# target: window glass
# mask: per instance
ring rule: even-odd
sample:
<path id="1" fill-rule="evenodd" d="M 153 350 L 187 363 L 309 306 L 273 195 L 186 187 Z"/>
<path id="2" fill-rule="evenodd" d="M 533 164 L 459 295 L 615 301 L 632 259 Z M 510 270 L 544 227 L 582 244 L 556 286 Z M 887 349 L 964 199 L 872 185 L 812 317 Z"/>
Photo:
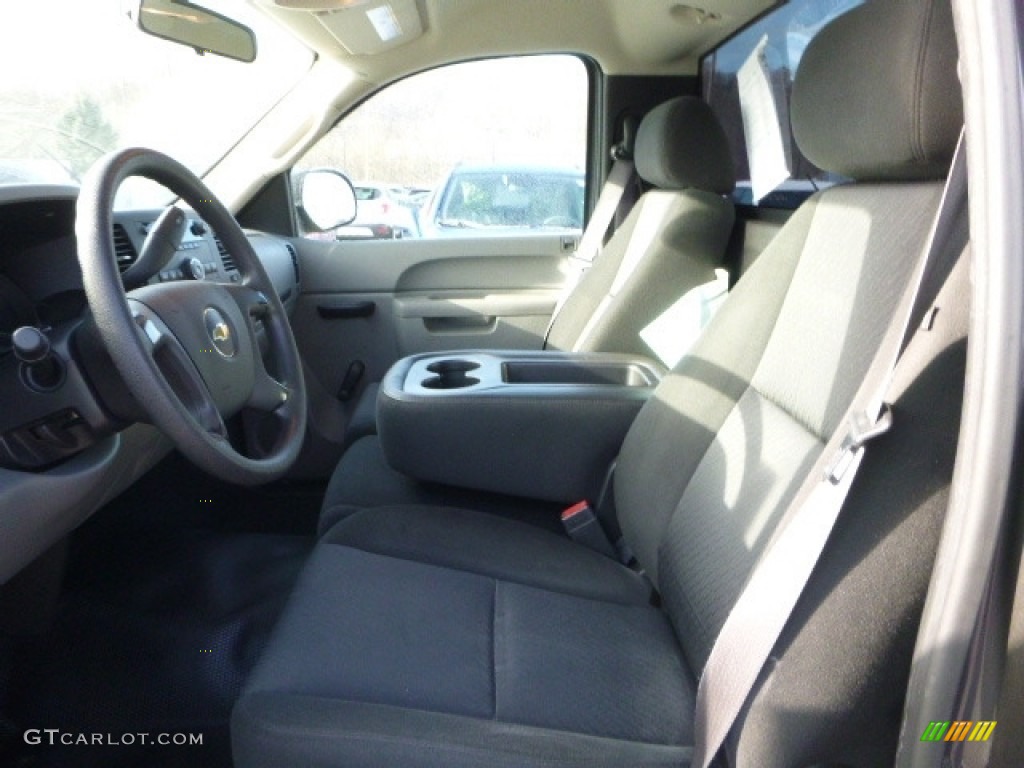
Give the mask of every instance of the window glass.
<path id="1" fill-rule="evenodd" d="M 744 30 L 702 60 L 702 84 L 704 97 L 718 116 L 727 133 L 736 162 L 738 183 L 734 196 L 737 203 L 794 208 L 816 189 L 845 181 L 841 176 L 822 171 L 804 158 L 793 140 L 789 125 L 789 99 L 794 73 L 809 42 L 826 23 L 860 4 L 863 0 L 793 0 Z M 770 83 L 790 177 L 759 201 L 754 200 L 751 187 L 750 162 L 737 74 L 763 39 L 765 43 L 762 60 Z"/>
<path id="2" fill-rule="evenodd" d="M 583 174 L 544 168 L 496 167 L 473 167 L 459 166 L 450 174 L 448 182 L 438 195 L 436 224 L 440 226 L 477 228 L 518 226 L 531 228 L 548 227 L 581 228 L 583 213 Z"/>
<path id="3" fill-rule="evenodd" d="M 292 179 L 298 184 L 304 171 L 324 167 L 343 171 L 354 183 L 357 198 L 357 218 L 352 224 L 324 233 L 308 233 L 310 237 L 350 239 L 476 237 L 580 232 L 582 228 L 588 116 L 588 75 L 583 62 L 571 55 L 499 58 L 456 64 L 415 75 L 383 89 L 339 122 L 297 164 Z"/>

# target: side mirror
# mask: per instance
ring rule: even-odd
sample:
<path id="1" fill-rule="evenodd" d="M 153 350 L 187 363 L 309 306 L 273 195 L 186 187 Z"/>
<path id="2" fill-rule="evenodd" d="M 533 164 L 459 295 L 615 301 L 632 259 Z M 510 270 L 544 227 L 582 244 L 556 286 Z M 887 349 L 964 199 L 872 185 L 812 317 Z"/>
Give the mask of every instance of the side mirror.
<path id="1" fill-rule="evenodd" d="M 140 0 L 134 9 L 133 17 L 139 29 L 147 34 L 191 47 L 199 54 L 211 53 L 248 63 L 255 60 L 257 49 L 255 34 L 248 27 L 228 17 L 203 8 L 185 0 Z"/>
<path id="2" fill-rule="evenodd" d="M 349 224 L 355 219 L 357 211 L 357 202 L 354 188 L 350 180 L 341 172 L 331 169 L 316 169 L 305 172 L 299 180 L 297 191 L 297 202 L 300 212 L 316 231 L 325 231 Z"/>

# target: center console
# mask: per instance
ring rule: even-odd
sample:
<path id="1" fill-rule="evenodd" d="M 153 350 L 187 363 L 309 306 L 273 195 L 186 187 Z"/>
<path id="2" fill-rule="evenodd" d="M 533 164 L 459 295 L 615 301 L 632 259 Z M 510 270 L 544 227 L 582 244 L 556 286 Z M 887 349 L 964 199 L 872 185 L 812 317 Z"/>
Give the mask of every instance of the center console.
<path id="1" fill-rule="evenodd" d="M 484 351 L 418 355 L 401 360 L 385 375 L 378 397 L 378 432 L 388 462 L 400 472 L 422 480 L 538 499 L 563 502 L 598 498 L 610 467 L 635 416 L 660 379 L 664 370 L 649 360 L 622 355 Z"/>

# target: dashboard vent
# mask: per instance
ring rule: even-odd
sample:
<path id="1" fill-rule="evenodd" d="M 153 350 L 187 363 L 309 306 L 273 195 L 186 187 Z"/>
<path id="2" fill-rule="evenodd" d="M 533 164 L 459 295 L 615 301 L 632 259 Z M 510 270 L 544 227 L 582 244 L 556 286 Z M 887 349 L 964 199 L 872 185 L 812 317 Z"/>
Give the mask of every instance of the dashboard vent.
<path id="1" fill-rule="evenodd" d="M 296 285 L 301 282 L 300 274 L 297 251 L 293 244 L 289 242 L 285 242 L 285 247 L 288 252 L 292 262 Z"/>
<path id="2" fill-rule="evenodd" d="M 113 224 L 113 237 L 114 245 L 118 267 L 120 272 L 126 271 L 136 260 L 138 255 L 134 245 L 123 226 L 119 223 Z"/>
<path id="3" fill-rule="evenodd" d="M 218 235 L 214 235 L 214 239 L 217 249 L 222 261 L 225 271 L 238 271 L 233 258 L 228 252 Z"/>

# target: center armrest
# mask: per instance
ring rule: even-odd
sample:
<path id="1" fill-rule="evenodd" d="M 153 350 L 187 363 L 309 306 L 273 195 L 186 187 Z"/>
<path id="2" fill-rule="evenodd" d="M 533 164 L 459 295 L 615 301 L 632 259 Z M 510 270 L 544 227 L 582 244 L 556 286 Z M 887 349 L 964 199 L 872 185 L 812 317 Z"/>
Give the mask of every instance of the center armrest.
<path id="1" fill-rule="evenodd" d="M 378 430 L 384 454 L 393 468 L 420 480 L 557 502 L 596 499 L 632 421 L 660 379 L 663 369 L 649 360 L 623 355 L 524 351 L 435 353 L 408 357 L 396 363 L 383 379 L 378 397 Z"/>

